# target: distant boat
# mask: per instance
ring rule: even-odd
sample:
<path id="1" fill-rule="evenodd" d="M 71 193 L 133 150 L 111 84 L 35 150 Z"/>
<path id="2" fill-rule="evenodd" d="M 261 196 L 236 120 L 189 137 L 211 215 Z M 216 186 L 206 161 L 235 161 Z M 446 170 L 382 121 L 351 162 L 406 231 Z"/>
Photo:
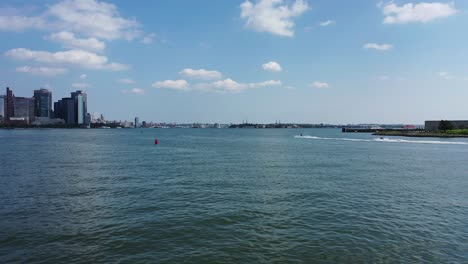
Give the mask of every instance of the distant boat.
<path id="1" fill-rule="evenodd" d="M 105 129 L 110 129 L 110 127 L 108 126 L 103 126 L 100 128 Z"/>

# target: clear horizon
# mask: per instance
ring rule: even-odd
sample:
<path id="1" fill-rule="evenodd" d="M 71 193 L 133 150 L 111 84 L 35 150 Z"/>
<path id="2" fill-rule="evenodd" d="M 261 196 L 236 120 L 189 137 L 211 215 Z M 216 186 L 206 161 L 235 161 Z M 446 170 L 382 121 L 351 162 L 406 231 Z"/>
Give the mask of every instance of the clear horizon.
<path id="1" fill-rule="evenodd" d="M 366 1 L 352 2 L 316 0 L 184 1 L 152 1 L 138 2 L 79 0 L 45 0 L 39 1 L 7 0 L 0 3 L 0 34 L 3 40 L 0 44 L 1 95 L 6 87 L 11 87 L 16 96 L 31 97 L 35 89 L 46 88 L 53 92 L 53 101 L 69 96 L 71 91 L 84 90 L 88 95 L 88 109 L 91 114 L 102 114 L 109 120 L 132 120 L 136 116 L 148 122 L 207 123 L 240 123 L 244 120 L 254 123 L 273 123 L 279 119 L 282 123 L 347 124 L 369 123 L 382 124 L 423 124 L 425 120 L 468 120 L 468 77 L 467 54 L 468 39 L 466 33 L 468 1 Z"/>

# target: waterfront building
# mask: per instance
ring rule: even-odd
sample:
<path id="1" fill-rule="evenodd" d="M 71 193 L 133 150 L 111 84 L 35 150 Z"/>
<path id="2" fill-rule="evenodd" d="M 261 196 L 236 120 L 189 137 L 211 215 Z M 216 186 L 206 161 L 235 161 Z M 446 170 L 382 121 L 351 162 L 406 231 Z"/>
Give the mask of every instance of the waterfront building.
<path id="1" fill-rule="evenodd" d="M 92 119 L 91 114 L 87 113 L 84 120 L 84 124 L 87 126 L 90 126 L 91 122 Z"/>
<path id="2" fill-rule="evenodd" d="M 63 98 L 54 103 L 54 114 L 55 118 L 59 118 L 65 120 L 65 124 L 71 124 L 86 125 L 90 124 L 91 117 L 88 123 L 86 119 L 88 114 L 87 111 L 87 94 L 79 90 L 71 93 L 71 97 Z"/>
<path id="3" fill-rule="evenodd" d="M 467 129 L 468 127 L 468 120 L 448 120 L 446 121 L 450 122 L 454 130 L 455 129 Z M 429 132 L 439 131 L 439 126 L 441 121 L 425 121 L 425 130 Z"/>
<path id="4" fill-rule="evenodd" d="M 0 123 L 3 123 L 3 121 L 5 114 L 5 95 L 0 95 Z"/>
<path id="5" fill-rule="evenodd" d="M 56 102 L 54 102 L 53 113 L 53 117 L 56 118 L 62 118 L 62 115 L 60 111 L 61 111 L 61 102 L 63 101 L 59 100 Z"/>
<path id="6" fill-rule="evenodd" d="M 67 124 L 75 124 L 75 107 L 74 100 L 71 98 L 63 98 L 54 103 L 54 108 L 55 118 L 59 118 L 65 120 L 66 125 Z"/>
<path id="7" fill-rule="evenodd" d="M 19 97 L 15 97 L 14 100 L 14 118 L 10 116 L 10 121 L 16 121 L 16 123 L 30 124 L 34 120 L 35 110 L 35 99 L 33 98 Z"/>
<path id="8" fill-rule="evenodd" d="M 75 92 L 71 92 L 71 97 L 74 101 L 74 111 L 75 116 L 74 123 L 77 124 L 84 124 L 86 113 L 87 115 L 87 94 L 81 91 L 82 90 L 78 90 Z"/>
<path id="9" fill-rule="evenodd" d="M 46 117 L 51 118 L 52 108 L 52 93 L 46 89 L 41 89 L 37 90 L 34 90 L 35 106 L 35 116 L 38 117 Z"/>
<path id="10" fill-rule="evenodd" d="M 29 123 L 32 125 L 38 126 L 51 125 L 61 125 L 65 123 L 66 122 L 62 119 L 57 118 L 41 117 L 35 117 L 33 122 Z"/>
<path id="11" fill-rule="evenodd" d="M 75 102 L 73 98 L 63 98 L 62 101 L 63 103 L 64 119 L 65 120 L 67 124 L 77 124 L 75 120 L 75 115 L 76 117 L 75 110 Z"/>
<path id="12" fill-rule="evenodd" d="M 137 117 L 135 117 L 134 128 L 138 128 L 139 126 L 139 118 Z"/>
<path id="13" fill-rule="evenodd" d="M 7 124 L 9 124 L 11 116 L 12 117 L 14 117 L 14 95 L 12 89 L 11 91 L 9 87 L 6 88 L 6 93 L 4 101 L 4 122 Z"/>

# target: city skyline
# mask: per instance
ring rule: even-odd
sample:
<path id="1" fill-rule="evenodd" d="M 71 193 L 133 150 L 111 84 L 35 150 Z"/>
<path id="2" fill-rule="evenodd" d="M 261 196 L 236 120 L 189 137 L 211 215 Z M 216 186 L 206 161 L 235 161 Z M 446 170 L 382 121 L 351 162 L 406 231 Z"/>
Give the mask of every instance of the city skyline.
<path id="1" fill-rule="evenodd" d="M 163 1 L 139 3 L 85 0 L 7 1 L 0 3 L 0 34 L 5 41 L 0 44 L 1 87 L 11 87 L 18 96 L 30 96 L 31 91 L 46 88 L 54 94 L 54 100 L 68 96 L 70 90 L 83 90 L 89 95 L 88 109 L 93 114 L 103 114 L 110 120 L 133 120 L 135 116 L 147 121 L 189 123 L 193 122 L 236 123 L 246 120 L 255 123 L 271 123 L 277 120 L 294 123 L 393 123 L 420 124 L 425 120 L 466 119 L 468 114 L 464 98 L 468 97 L 467 37 L 463 34 L 467 19 L 468 3 L 461 1 L 361 1 L 357 2 L 297 0 L 225 1 Z M 89 24 L 89 17 L 98 18 Z"/>

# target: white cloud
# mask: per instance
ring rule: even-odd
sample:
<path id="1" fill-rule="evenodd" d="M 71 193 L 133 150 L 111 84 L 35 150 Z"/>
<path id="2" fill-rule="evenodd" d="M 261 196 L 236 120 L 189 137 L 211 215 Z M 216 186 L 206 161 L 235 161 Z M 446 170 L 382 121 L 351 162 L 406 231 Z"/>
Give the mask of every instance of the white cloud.
<path id="1" fill-rule="evenodd" d="M 163 81 L 159 81 L 152 84 L 152 87 L 157 88 L 163 88 L 179 90 L 186 90 L 189 88 L 189 84 L 187 81 L 183 80 L 167 80 Z"/>
<path id="2" fill-rule="evenodd" d="M 325 82 L 324 82 L 317 81 L 313 82 L 310 86 L 314 88 L 329 88 L 330 86 L 329 84 Z"/>
<path id="3" fill-rule="evenodd" d="M 17 67 L 16 70 L 18 72 L 27 73 L 35 75 L 44 76 L 50 76 L 48 77 L 64 74 L 68 71 L 67 70 L 66 68 L 43 67 L 35 67 L 27 66 L 23 66 L 21 67 Z"/>
<path id="4" fill-rule="evenodd" d="M 125 94 L 129 94 L 128 93 L 141 95 L 145 93 L 145 91 L 143 89 L 139 88 L 133 88 L 130 90 L 125 90 L 121 91 Z"/>
<path id="5" fill-rule="evenodd" d="M 134 84 L 135 82 L 134 80 L 127 78 L 121 78 L 123 79 L 119 79 L 118 82 L 124 84 Z"/>
<path id="6" fill-rule="evenodd" d="M 455 7 L 454 2 L 445 3 L 437 2 L 428 3 L 424 2 L 415 4 L 409 3 L 399 6 L 391 1 L 390 3 L 386 4 L 380 4 L 384 17 L 383 23 L 388 24 L 404 24 L 414 22 L 420 22 L 425 23 L 441 18 L 448 17 L 457 13 L 458 12 Z"/>
<path id="7" fill-rule="evenodd" d="M 248 86 L 250 88 L 257 88 L 266 87 L 281 86 L 282 84 L 283 83 L 279 80 L 270 80 L 261 82 L 253 83 L 249 83 Z"/>
<path id="8" fill-rule="evenodd" d="M 156 35 L 154 33 L 150 33 L 152 34 L 149 34 L 143 37 L 141 41 L 141 43 L 148 45 L 153 43 L 153 41 Z"/>
<path id="9" fill-rule="evenodd" d="M 85 74 L 81 74 L 79 78 L 83 80 L 87 78 L 87 75 Z"/>
<path id="10" fill-rule="evenodd" d="M 209 92 L 240 92 L 247 89 L 268 87 L 281 86 L 282 82 L 278 80 L 270 80 L 261 82 L 249 83 L 240 83 L 233 80 L 229 78 L 225 79 L 211 82 L 201 83 L 197 83 L 191 86 L 186 80 L 168 80 L 157 82 L 155 82 L 152 86 L 156 88 L 164 88 L 178 90 L 183 90 L 187 91 L 194 90 Z"/>
<path id="11" fill-rule="evenodd" d="M 295 25 L 292 19 L 299 16 L 309 9 L 307 2 L 303 0 L 286 1 L 282 0 L 259 0 L 254 4 L 248 0 L 247 0 L 240 5 L 241 9 L 241 18 L 244 19 L 247 27 L 260 32 L 268 32 L 280 36 L 291 37 L 295 34 L 293 30 Z"/>
<path id="12" fill-rule="evenodd" d="M 112 4 L 93 0 L 64 0 L 49 7 L 47 14 L 55 19 L 60 23 L 59 27 L 68 29 L 73 32 L 79 33 L 86 36 L 109 40 L 120 39 L 125 39 L 129 40 L 133 39 L 141 34 L 140 25 L 135 19 L 128 19 L 121 17 L 116 6 Z"/>
<path id="13" fill-rule="evenodd" d="M 116 63 L 109 63 L 107 57 L 90 52 L 81 50 L 73 50 L 57 52 L 37 51 L 22 48 L 10 49 L 4 55 L 16 60 L 32 60 L 40 63 L 59 64 L 65 64 L 78 66 L 91 69 L 102 69 L 114 71 L 119 71 L 129 69 L 128 65 Z"/>
<path id="14" fill-rule="evenodd" d="M 144 94 L 144 90 L 140 88 L 134 88 L 130 90 L 132 91 L 130 92 L 137 94 Z"/>
<path id="15" fill-rule="evenodd" d="M 446 72 L 442 71 L 438 73 L 439 77 L 444 79 L 446 80 L 450 80 L 455 79 L 455 76 L 451 74 L 448 72 Z"/>
<path id="16" fill-rule="evenodd" d="M 48 24 L 45 18 L 40 16 L 33 17 L 21 16 L 17 15 L 7 16 L 2 15 L 0 18 L 0 31 L 10 31 L 19 32 L 24 31 L 28 29 L 33 29 L 42 30 L 47 28 Z"/>
<path id="17" fill-rule="evenodd" d="M 282 68 L 279 63 L 272 61 L 269 62 L 264 64 L 263 63 L 262 67 L 264 70 L 274 72 L 278 72 L 282 71 Z"/>
<path id="18" fill-rule="evenodd" d="M 64 31 L 60 31 L 62 32 L 54 33 L 47 37 L 47 39 L 61 43 L 63 45 L 68 48 L 75 48 L 94 51 L 101 51 L 105 49 L 105 43 L 95 38 L 89 38 L 85 39 L 81 38 L 76 38 L 74 34 L 70 32 Z"/>
<path id="19" fill-rule="evenodd" d="M 125 94 L 132 94 L 143 95 L 145 93 L 144 89 L 138 88 L 133 88 L 129 90 L 122 90 L 122 93 Z"/>
<path id="20" fill-rule="evenodd" d="M 218 79 L 222 78 L 222 74 L 218 71 L 201 69 L 193 69 L 187 68 L 178 73 L 184 77 L 197 79 L 208 80 Z"/>
<path id="21" fill-rule="evenodd" d="M 227 79 L 221 80 L 210 83 L 202 83 L 195 85 L 195 89 L 206 91 L 224 91 L 237 92 L 243 90 L 247 88 L 246 84 L 239 83 L 229 78 Z"/>
<path id="22" fill-rule="evenodd" d="M 320 22 L 319 25 L 323 27 L 332 26 L 330 25 L 334 25 L 337 23 L 333 20 L 328 20 L 326 21 Z"/>
<path id="23" fill-rule="evenodd" d="M 64 0 L 50 6 L 41 14 L 34 16 L 21 15 L 16 12 L 10 15 L 0 15 L 0 30 L 7 31 L 22 31 L 30 29 L 53 31 L 62 30 L 89 37 L 109 40 L 122 39 L 131 40 L 142 35 L 141 26 L 134 18 L 129 19 L 122 17 L 119 13 L 118 9 L 114 4 L 92 0 Z"/>
<path id="24" fill-rule="evenodd" d="M 380 51 L 387 51 L 393 49 L 393 45 L 389 44 L 383 44 L 371 43 L 367 43 L 362 47 L 365 49 L 374 49 Z"/>
<path id="25" fill-rule="evenodd" d="M 266 87 L 281 86 L 282 82 L 278 80 L 270 80 L 261 82 L 251 83 L 239 83 L 229 78 L 217 81 L 209 83 L 201 83 L 194 85 L 193 89 L 198 90 L 213 92 L 240 92 L 247 89 L 252 88 L 259 88 Z"/>
<path id="26" fill-rule="evenodd" d="M 72 87 L 75 88 L 81 89 L 88 88 L 90 85 L 87 83 L 72 83 Z"/>

